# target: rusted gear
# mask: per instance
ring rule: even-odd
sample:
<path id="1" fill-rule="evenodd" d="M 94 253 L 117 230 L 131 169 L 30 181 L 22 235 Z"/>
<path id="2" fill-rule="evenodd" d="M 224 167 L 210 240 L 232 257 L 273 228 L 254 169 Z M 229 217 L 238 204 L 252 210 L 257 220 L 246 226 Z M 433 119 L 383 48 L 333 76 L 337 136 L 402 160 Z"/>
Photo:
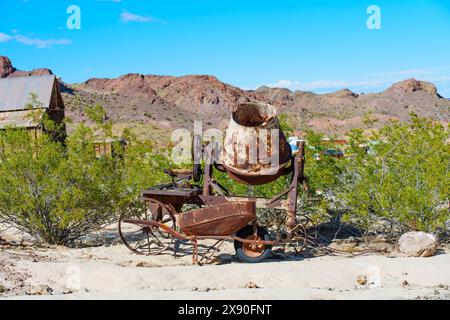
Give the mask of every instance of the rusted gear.
<path id="1" fill-rule="evenodd" d="M 292 238 L 292 234 L 289 232 L 285 230 L 280 230 L 278 233 L 278 238 L 280 242 L 284 243 L 288 243 L 290 242 Z"/>

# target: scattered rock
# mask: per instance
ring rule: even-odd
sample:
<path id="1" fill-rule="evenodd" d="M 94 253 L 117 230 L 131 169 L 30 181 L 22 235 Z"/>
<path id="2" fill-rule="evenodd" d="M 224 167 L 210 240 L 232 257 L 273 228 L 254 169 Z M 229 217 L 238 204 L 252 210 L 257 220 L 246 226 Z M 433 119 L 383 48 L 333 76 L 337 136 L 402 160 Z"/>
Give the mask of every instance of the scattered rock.
<path id="1" fill-rule="evenodd" d="M 434 289 L 433 294 L 435 295 L 439 295 L 440 293 L 440 291 L 436 289 Z"/>
<path id="2" fill-rule="evenodd" d="M 133 262 L 130 260 L 126 261 L 122 261 L 116 264 L 122 267 L 127 267 L 131 266 Z"/>
<path id="3" fill-rule="evenodd" d="M 448 285 L 444 284 L 440 284 L 439 283 L 438 288 L 446 290 L 449 290 L 450 288 Z"/>
<path id="4" fill-rule="evenodd" d="M 141 268 L 151 268 L 156 266 L 155 264 L 144 261 L 137 261 L 139 262 L 135 262 L 130 266 Z"/>
<path id="5" fill-rule="evenodd" d="M 359 243 L 358 239 L 357 239 L 353 237 L 348 237 L 350 238 L 342 239 L 334 239 L 330 245 L 328 246 L 332 249 L 335 249 L 344 251 L 348 252 L 352 252 L 355 250 Z"/>
<path id="6" fill-rule="evenodd" d="M 0 294 L 1 294 L 7 291 L 7 290 L 4 286 L 0 285 Z"/>
<path id="7" fill-rule="evenodd" d="M 74 292 L 70 289 L 64 289 L 62 293 L 63 293 L 64 295 L 71 294 Z"/>
<path id="8" fill-rule="evenodd" d="M 47 285 L 43 284 L 40 284 L 26 291 L 26 294 L 29 295 L 50 295 L 52 294 L 54 290 Z"/>
<path id="9" fill-rule="evenodd" d="M 52 290 L 51 294 L 55 296 L 60 296 L 64 295 L 73 294 L 73 290 L 72 290 L 68 288 L 56 288 Z"/>
<path id="10" fill-rule="evenodd" d="M 438 246 L 438 242 L 436 237 L 432 234 L 427 233 L 423 232 L 408 232 L 401 236 L 398 242 L 398 248 L 400 252 L 405 254 L 409 256 L 418 257 L 428 257 L 434 255 L 436 251 Z"/>
<path id="11" fill-rule="evenodd" d="M 245 286 L 245 288 L 252 289 L 260 288 L 256 283 L 251 281 L 252 282 L 247 283 Z"/>
<path id="12" fill-rule="evenodd" d="M 358 284 L 359 285 L 363 286 L 367 284 L 368 280 L 368 279 L 366 275 L 362 275 L 358 276 L 356 281 Z"/>
<path id="13" fill-rule="evenodd" d="M 403 288 L 408 287 L 406 286 L 410 286 L 409 285 L 408 281 L 404 280 L 401 285 Z"/>
<path id="14" fill-rule="evenodd" d="M 141 261 L 136 263 L 133 265 L 136 267 L 147 267 L 147 263 L 143 261 Z"/>
<path id="15" fill-rule="evenodd" d="M 223 262 L 220 257 L 215 257 L 211 258 L 210 260 L 208 260 L 207 264 L 212 265 L 218 265 L 223 264 Z"/>

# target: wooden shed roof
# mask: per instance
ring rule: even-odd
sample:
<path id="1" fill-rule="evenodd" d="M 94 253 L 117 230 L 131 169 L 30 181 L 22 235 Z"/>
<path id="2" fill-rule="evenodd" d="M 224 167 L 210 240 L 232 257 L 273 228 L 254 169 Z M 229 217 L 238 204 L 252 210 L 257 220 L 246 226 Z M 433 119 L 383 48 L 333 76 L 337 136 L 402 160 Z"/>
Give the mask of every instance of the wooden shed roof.
<path id="1" fill-rule="evenodd" d="M 55 85 L 56 77 L 53 75 L 47 75 L 45 76 L 21 77 L 0 79 L 0 112 L 22 110 L 27 109 L 27 105 L 31 102 L 31 93 L 36 94 L 38 102 L 42 103 L 42 108 L 49 109 L 52 95 Z"/>

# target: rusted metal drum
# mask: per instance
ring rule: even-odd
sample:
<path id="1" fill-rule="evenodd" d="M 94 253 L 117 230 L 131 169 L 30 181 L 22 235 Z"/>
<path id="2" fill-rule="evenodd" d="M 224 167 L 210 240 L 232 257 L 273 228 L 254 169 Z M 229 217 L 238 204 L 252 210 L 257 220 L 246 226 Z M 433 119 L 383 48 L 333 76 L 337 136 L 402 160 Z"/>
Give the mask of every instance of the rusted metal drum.
<path id="1" fill-rule="evenodd" d="M 252 221 L 256 219 L 256 205 L 254 201 L 243 201 L 241 202 L 227 202 L 212 206 L 208 206 L 200 209 L 180 213 L 177 218 L 177 222 L 180 228 L 185 234 L 189 236 L 193 235 L 198 236 L 228 236 L 236 233 Z"/>
<path id="2" fill-rule="evenodd" d="M 238 182 L 250 185 L 258 185 L 272 182 L 282 175 L 286 173 L 285 168 L 292 156 L 291 149 L 283 132 L 280 127 L 276 109 L 272 105 L 261 103 L 246 103 L 240 105 L 234 110 L 226 132 L 223 153 L 222 164 L 231 178 Z"/>

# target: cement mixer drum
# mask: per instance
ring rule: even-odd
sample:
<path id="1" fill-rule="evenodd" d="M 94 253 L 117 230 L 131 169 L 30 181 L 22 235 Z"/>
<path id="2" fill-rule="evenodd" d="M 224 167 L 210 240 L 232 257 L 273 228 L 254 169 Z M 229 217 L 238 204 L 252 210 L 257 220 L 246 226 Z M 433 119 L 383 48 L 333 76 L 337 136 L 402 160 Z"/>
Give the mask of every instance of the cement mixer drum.
<path id="1" fill-rule="evenodd" d="M 272 182 L 282 175 L 286 173 L 286 167 L 292 156 L 291 150 L 285 136 L 280 127 L 276 109 L 272 105 L 261 103 L 246 103 L 238 106 L 233 112 L 226 132 L 223 153 L 223 159 L 222 164 L 231 178 L 238 182 L 253 185 L 258 185 Z"/>

